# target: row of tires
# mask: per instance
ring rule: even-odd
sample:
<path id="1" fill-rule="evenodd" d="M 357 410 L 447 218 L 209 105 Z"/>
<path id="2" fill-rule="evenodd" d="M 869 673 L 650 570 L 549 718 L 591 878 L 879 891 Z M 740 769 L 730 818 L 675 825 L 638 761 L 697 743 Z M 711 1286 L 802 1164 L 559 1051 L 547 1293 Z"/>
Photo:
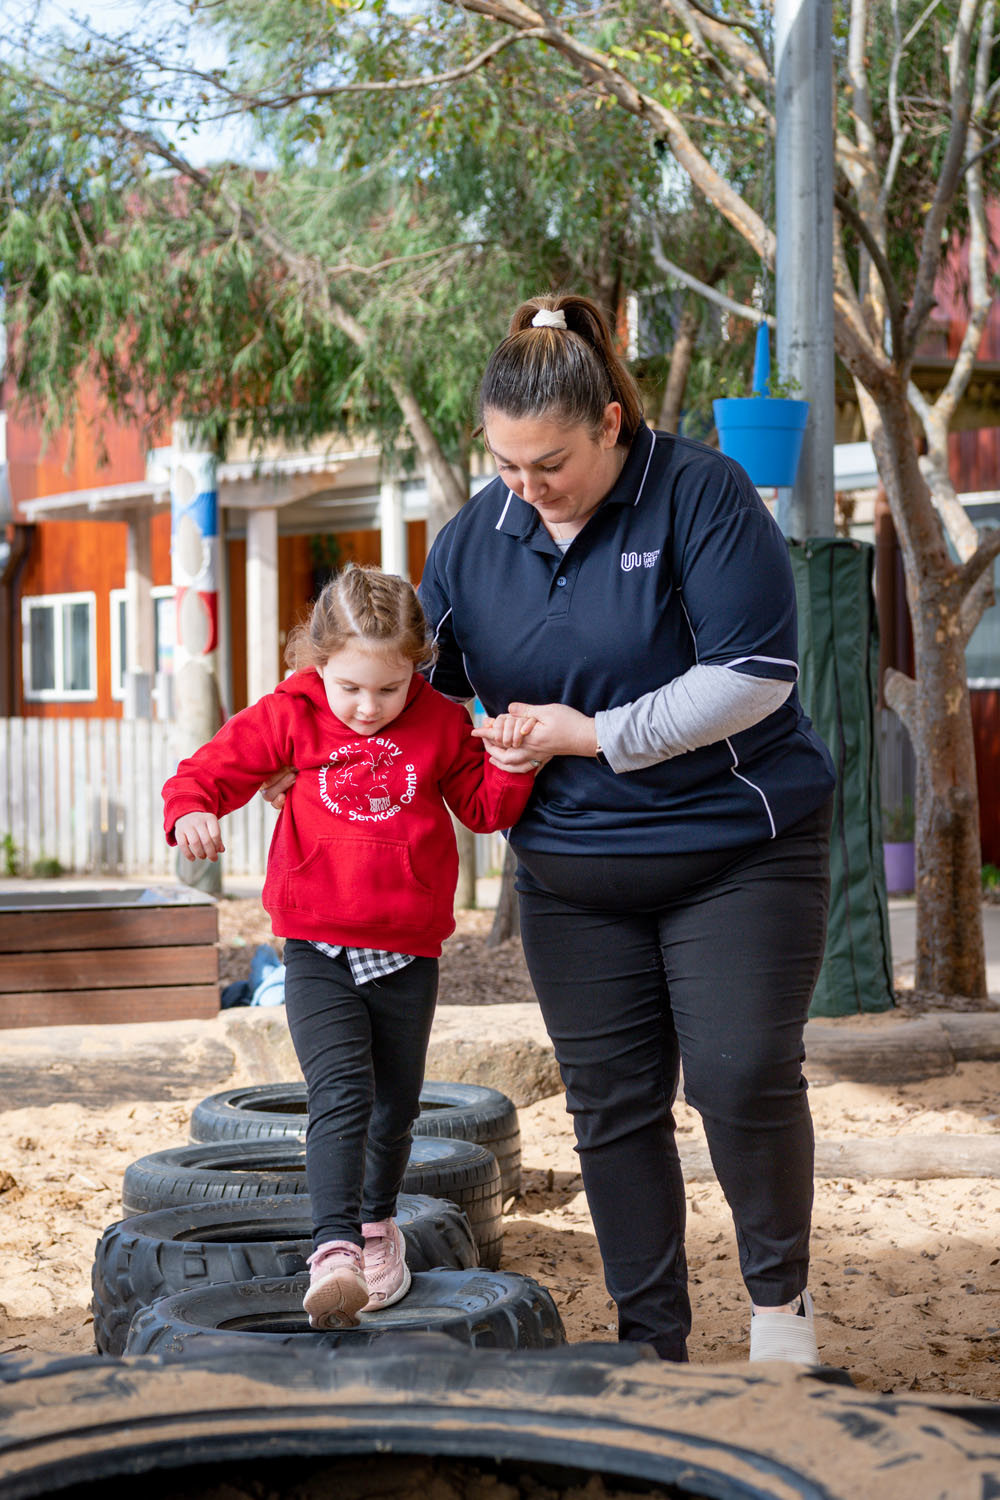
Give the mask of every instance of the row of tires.
<path id="1" fill-rule="evenodd" d="M 477 1345 L 545 1348 L 564 1342 L 564 1332 L 550 1295 L 528 1278 L 500 1271 L 503 1207 L 520 1189 L 520 1133 L 515 1106 L 499 1090 L 429 1081 L 421 1094 L 421 1111 L 397 1214 L 413 1276 L 411 1291 L 398 1306 L 362 1318 L 360 1328 L 319 1334 L 309 1328 L 300 1304 L 308 1282 L 306 1259 L 311 1251 L 311 1218 L 305 1173 L 305 1085 L 283 1084 L 228 1090 L 203 1100 L 192 1113 L 189 1144 L 146 1155 L 126 1168 L 123 1185 L 124 1220 L 109 1227 L 97 1245 L 92 1277 L 95 1344 L 107 1355 L 156 1351 L 178 1354 L 207 1336 L 240 1336 L 241 1341 L 364 1343 L 404 1329 L 432 1329 Z"/>

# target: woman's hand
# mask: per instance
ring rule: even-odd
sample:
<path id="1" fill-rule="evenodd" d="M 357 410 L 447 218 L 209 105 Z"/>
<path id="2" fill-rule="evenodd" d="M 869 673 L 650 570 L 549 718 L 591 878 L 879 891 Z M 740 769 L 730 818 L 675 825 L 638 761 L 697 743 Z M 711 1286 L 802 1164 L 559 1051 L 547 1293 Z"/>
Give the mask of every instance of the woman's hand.
<path id="1" fill-rule="evenodd" d="M 264 800 L 274 807 L 276 811 L 280 811 L 285 804 L 287 791 L 294 785 L 298 773 L 295 767 L 285 767 L 273 780 L 261 787 L 261 794 Z"/>
<path id="2" fill-rule="evenodd" d="M 219 821 L 213 814 L 203 811 L 198 811 L 180 816 L 174 826 L 174 834 L 178 848 L 188 861 L 206 859 L 216 863 L 220 854 L 225 852 Z"/>
<path id="3" fill-rule="evenodd" d="M 535 721 L 516 718 L 509 714 L 501 714 L 474 728 L 473 736 L 482 740 L 491 762 L 500 769 L 515 773 L 532 773 L 538 770 L 550 757 L 537 755 L 523 744 L 525 731 Z"/>
<path id="4" fill-rule="evenodd" d="M 530 705 L 515 702 L 510 704 L 507 713 L 487 721 L 472 732 L 484 740 L 495 763 L 513 768 L 508 760 L 497 759 L 501 751 L 518 752 L 527 751 L 532 759 L 542 764 L 556 755 L 595 757 L 598 746 L 595 720 L 564 704 Z"/>

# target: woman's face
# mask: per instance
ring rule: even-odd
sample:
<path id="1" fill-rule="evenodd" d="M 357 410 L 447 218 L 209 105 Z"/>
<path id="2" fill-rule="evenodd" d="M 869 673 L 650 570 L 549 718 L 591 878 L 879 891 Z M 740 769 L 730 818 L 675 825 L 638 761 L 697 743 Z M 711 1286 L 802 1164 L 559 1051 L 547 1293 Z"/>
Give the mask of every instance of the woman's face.
<path id="1" fill-rule="evenodd" d="M 487 446 L 496 463 L 499 475 L 512 491 L 537 510 L 544 525 L 555 535 L 567 527 L 570 535 L 579 530 L 612 488 L 624 464 L 625 450 L 616 447 L 621 421 L 621 405 L 615 401 L 606 406 L 601 429 L 596 437 L 588 426 L 567 426 L 549 417 L 510 417 L 489 408 L 484 414 L 484 434 Z"/>

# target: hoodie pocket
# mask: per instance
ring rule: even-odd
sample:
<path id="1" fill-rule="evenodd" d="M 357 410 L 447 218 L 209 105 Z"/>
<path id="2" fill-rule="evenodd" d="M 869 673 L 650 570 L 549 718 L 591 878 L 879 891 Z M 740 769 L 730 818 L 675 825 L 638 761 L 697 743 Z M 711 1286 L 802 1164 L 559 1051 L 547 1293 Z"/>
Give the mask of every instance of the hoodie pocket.
<path id="1" fill-rule="evenodd" d="M 376 922 L 384 918 L 399 926 L 422 926 L 433 917 L 436 901 L 435 892 L 419 880 L 413 871 L 407 842 L 359 837 L 348 839 L 322 838 L 305 861 L 286 875 L 283 906 L 309 915 L 336 917 L 345 922 Z"/>

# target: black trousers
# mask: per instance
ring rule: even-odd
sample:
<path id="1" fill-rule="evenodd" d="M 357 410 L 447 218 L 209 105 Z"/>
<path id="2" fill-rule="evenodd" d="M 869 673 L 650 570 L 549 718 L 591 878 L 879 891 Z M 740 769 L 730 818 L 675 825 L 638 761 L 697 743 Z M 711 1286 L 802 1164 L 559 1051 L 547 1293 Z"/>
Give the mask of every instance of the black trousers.
<path id="1" fill-rule="evenodd" d="M 438 960 L 420 956 L 398 971 L 366 984 L 356 984 L 344 953 L 332 959 L 304 941 L 289 939 L 285 945 L 285 1008 L 292 1040 L 307 1086 L 306 1174 L 312 1210 L 314 1247 L 333 1239 L 363 1244 L 360 1224 L 392 1217 L 407 1167 L 437 995 Z"/>
<path id="2" fill-rule="evenodd" d="M 828 862 L 830 805 L 772 841 L 733 853 L 584 857 L 519 852 L 518 886 L 525 957 L 565 1082 L 585 1188 L 603 1260 L 608 1290 L 618 1307 L 620 1339 L 650 1342 L 662 1357 L 683 1361 L 691 1318 L 684 1245 L 685 1196 L 671 1107 L 682 1062 L 685 1097 L 702 1117 L 715 1170 L 734 1217 L 742 1274 L 754 1303 L 774 1307 L 791 1300 L 806 1286 L 813 1187 L 813 1133 L 802 1072 L 804 1027 L 824 948 L 829 896 Z"/>

